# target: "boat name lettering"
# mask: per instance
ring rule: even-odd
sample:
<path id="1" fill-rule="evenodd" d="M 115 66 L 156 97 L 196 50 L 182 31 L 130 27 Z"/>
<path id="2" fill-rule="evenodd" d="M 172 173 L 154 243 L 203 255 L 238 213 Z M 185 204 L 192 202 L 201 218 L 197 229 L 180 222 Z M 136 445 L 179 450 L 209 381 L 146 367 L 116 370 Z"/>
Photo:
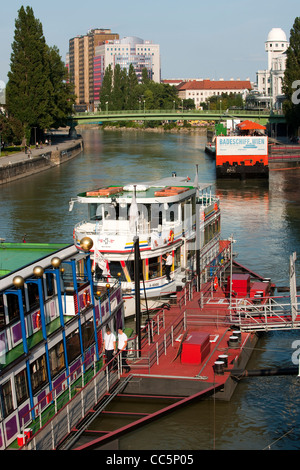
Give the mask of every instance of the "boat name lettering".
<path id="1" fill-rule="evenodd" d="M 231 138 L 220 138 L 220 144 L 225 145 L 237 145 L 241 144 L 244 145 L 251 144 L 253 141 L 253 139 L 249 138 L 245 139 L 244 137 L 242 138 L 233 138 L 229 137 Z M 262 138 L 256 138 L 255 141 L 256 144 L 264 144 L 264 139 Z"/>

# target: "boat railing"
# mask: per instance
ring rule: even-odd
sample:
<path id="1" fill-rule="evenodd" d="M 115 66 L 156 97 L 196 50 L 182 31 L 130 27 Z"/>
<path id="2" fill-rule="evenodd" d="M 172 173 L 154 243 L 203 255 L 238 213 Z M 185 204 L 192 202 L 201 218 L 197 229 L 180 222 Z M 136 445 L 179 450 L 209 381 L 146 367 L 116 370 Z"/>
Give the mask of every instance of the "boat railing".
<path id="1" fill-rule="evenodd" d="M 141 332 L 141 349 L 137 349 L 137 335 L 131 339 L 133 345 L 129 350 L 128 358 L 130 366 L 133 372 L 136 370 L 144 369 L 146 373 L 150 374 L 150 370 L 153 365 L 159 363 L 161 355 L 166 354 L 167 348 L 171 345 L 173 346 L 176 341 L 180 341 L 180 336 L 184 331 L 184 317 L 180 314 L 168 328 L 165 328 L 164 321 L 164 309 L 161 309 L 147 324 Z"/>
<path id="2" fill-rule="evenodd" d="M 107 393 L 114 388 L 119 381 L 122 371 L 122 362 L 118 353 L 111 362 L 102 366 L 94 360 L 90 358 L 88 362 L 83 363 L 63 380 L 59 385 L 51 390 L 43 399 L 38 402 L 23 416 L 22 421 L 21 431 L 30 426 L 32 430 L 32 436 L 26 442 L 21 450 L 48 450 L 57 448 L 70 433 L 89 412 L 97 404 L 103 400 Z"/>
<path id="3" fill-rule="evenodd" d="M 99 221 L 89 221 L 83 220 L 75 225 L 75 231 L 81 231 L 88 235 L 109 235 L 107 236 L 123 235 L 127 236 L 136 231 L 132 229 L 128 220 L 117 220 L 109 219 L 111 220 Z M 174 232 L 189 229 L 179 221 L 165 221 L 163 225 L 159 224 L 152 226 L 152 222 L 143 220 L 136 225 L 137 233 L 147 236 L 151 236 L 153 234 L 162 234 L 168 235 L 171 229 Z"/>
<path id="4" fill-rule="evenodd" d="M 291 301 L 289 296 L 279 296 L 277 297 L 262 297 L 254 299 L 238 299 L 236 298 L 229 300 L 230 316 L 231 323 L 237 326 L 242 330 L 282 329 L 299 328 L 300 324 L 299 320 L 296 315 L 293 319 L 291 308 Z M 299 312 L 299 296 L 296 296 L 295 312 Z"/>

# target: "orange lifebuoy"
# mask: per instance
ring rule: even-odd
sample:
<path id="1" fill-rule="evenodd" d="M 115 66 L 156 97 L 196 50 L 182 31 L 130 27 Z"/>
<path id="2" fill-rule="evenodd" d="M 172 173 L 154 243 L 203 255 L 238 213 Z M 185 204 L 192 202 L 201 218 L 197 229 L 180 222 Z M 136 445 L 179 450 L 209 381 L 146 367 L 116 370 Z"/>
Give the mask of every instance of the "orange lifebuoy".
<path id="1" fill-rule="evenodd" d="M 172 242 L 174 238 L 174 233 L 171 229 L 169 235 L 169 242 Z"/>
<path id="2" fill-rule="evenodd" d="M 217 276 L 215 276 L 214 281 L 214 289 L 217 290 L 218 286 L 218 280 Z"/>

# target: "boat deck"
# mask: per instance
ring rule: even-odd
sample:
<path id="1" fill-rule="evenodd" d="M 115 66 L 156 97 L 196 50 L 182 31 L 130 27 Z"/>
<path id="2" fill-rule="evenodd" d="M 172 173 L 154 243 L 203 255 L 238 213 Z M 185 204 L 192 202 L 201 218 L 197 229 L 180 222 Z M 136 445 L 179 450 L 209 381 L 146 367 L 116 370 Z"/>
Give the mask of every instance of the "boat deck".
<path id="1" fill-rule="evenodd" d="M 224 291 L 219 287 L 216 291 L 211 292 L 211 296 L 201 308 L 201 293 L 194 291 L 193 296 L 184 306 L 172 305 L 169 309 L 165 309 L 162 317 L 156 319 L 156 327 L 159 322 L 159 335 L 157 329 L 150 342 L 144 340 L 141 354 L 139 358 L 131 359 L 129 354 L 127 361 L 131 368 L 130 374 L 144 379 L 141 381 L 131 380 L 125 388 L 125 393 L 136 393 L 135 386 L 138 382 L 139 393 L 187 396 L 200 389 L 210 388 L 212 384 L 218 385 L 227 383 L 233 368 L 241 366 L 241 361 L 245 364 L 250 356 L 250 350 L 245 352 L 248 347 L 255 344 L 255 333 L 239 331 L 238 342 L 230 339 L 234 334 L 234 326 L 230 321 L 229 299 L 225 297 Z M 224 371 L 216 370 L 215 362 L 220 360 L 219 355 L 226 355 L 227 363 Z M 223 397 L 229 398 L 235 387 L 231 387 L 231 391 Z M 142 382 L 146 382 L 143 388 Z M 127 376 L 128 372 L 122 375 Z"/>

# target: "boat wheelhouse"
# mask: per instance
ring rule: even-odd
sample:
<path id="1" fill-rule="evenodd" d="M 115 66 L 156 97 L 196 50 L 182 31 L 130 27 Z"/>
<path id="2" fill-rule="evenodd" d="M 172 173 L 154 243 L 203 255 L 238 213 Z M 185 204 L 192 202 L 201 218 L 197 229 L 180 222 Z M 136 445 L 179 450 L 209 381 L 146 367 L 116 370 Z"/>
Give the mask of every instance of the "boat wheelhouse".
<path id="1" fill-rule="evenodd" d="M 34 434 L 35 427 L 40 428 L 51 415 L 57 412 L 57 406 L 63 406 L 75 392 L 77 381 L 81 383 L 89 372 L 93 373 L 102 366 L 102 344 L 103 330 L 108 324 L 113 332 L 124 325 L 124 310 L 121 291 L 121 287 L 119 282 L 94 289 L 91 268 L 90 254 L 83 250 L 79 252 L 72 244 L 28 264 L 0 278 L 0 394 L 1 398 L 0 449 L 5 449 L 14 444 L 19 436 L 25 440 L 26 428 L 28 433 Z M 5 244 L 1 244 L 1 253 L 5 251 Z"/>
<path id="2" fill-rule="evenodd" d="M 87 236 L 93 240 L 92 257 L 94 261 L 94 280 L 100 286 L 113 279 L 120 279 L 122 286 L 125 303 L 125 316 L 134 315 L 134 294 L 135 290 L 134 269 L 134 237 L 139 237 L 140 267 L 140 287 L 141 309 L 154 308 L 160 305 L 174 292 L 184 286 L 186 281 L 191 278 L 197 267 L 197 247 L 200 254 L 201 270 L 205 269 L 219 254 L 220 224 L 219 200 L 212 193 L 212 184 L 199 185 L 197 171 L 194 183 L 189 177 L 179 177 L 174 173 L 169 177 L 154 181 L 143 183 L 103 187 L 82 193 L 70 201 L 70 211 L 75 203 L 87 205 L 87 220 L 78 223 L 74 229 L 74 244 L 79 250 L 81 240 Z M 172 254 L 171 278 L 169 283 L 166 273 L 165 259 L 168 252 Z"/>

